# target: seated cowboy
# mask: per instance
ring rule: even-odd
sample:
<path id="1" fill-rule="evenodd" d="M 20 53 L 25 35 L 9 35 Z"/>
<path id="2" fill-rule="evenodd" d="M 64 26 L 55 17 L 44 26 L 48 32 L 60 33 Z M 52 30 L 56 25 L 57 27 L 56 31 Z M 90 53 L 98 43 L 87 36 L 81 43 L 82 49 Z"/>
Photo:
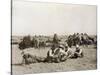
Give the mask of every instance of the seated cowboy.
<path id="1" fill-rule="evenodd" d="M 59 61 L 64 61 L 68 58 L 67 57 L 65 50 L 65 47 L 63 45 L 59 45 L 59 46 L 55 51 L 55 55 L 59 55 L 58 56 Z"/>
<path id="2" fill-rule="evenodd" d="M 45 62 L 56 62 L 57 58 L 58 57 L 55 53 L 56 48 L 51 47 L 51 49 L 47 52 L 47 56 L 45 60 Z"/>
<path id="3" fill-rule="evenodd" d="M 79 45 L 76 45 L 75 54 L 77 57 L 83 57 L 83 52 L 81 48 L 80 49 Z"/>
<path id="4" fill-rule="evenodd" d="M 57 55 L 57 52 L 61 54 L 65 54 L 65 49 L 63 45 L 59 45 L 59 47 L 55 49 L 58 49 L 54 51 L 57 51 L 55 52 Z"/>
<path id="5" fill-rule="evenodd" d="M 65 52 L 67 58 L 65 59 L 70 58 L 74 57 L 75 50 L 71 49 L 73 48 L 68 47 L 67 43 L 65 46 L 65 50 L 66 54 Z"/>
<path id="6" fill-rule="evenodd" d="M 65 55 L 64 46 L 63 45 L 59 45 L 59 46 L 55 48 L 54 47 L 50 47 L 52 48 L 48 51 L 46 61 L 51 62 L 60 62 L 62 56 Z"/>
<path id="7" fill-rule="evenodd" d="M 82 49 L 80 49 L 79 45 L 76 45 L 76 46 L 75 50 L 70 50 L 71 53 L 70 53 L 68 57 L 70 58 L 74 58 L 83 57 L 83 53 Z"/>

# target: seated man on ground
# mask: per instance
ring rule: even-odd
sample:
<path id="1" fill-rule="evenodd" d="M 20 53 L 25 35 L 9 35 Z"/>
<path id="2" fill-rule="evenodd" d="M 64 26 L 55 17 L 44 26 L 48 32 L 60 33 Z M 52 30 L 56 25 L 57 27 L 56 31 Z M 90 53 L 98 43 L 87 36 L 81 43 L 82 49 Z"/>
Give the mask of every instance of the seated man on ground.
<path id="1" fill-rule="evenodd" d="M 58 61 L 57 57 L 58 59 L 58 55 L 54 53 L 56 52 L 55 51 L 58 49 L 56 48 L 54 48 L 52 47 L 47 53 L 47 59 L 46 57 L 45 62 L 57 62 Z"/>
<path id="2" fill-rule="evenodd" d="M 80 49 L 79 45 L 76 45 L 75 55 L 78 57 L 83 57 L 83 52 L 81 48 Z"/>
<path id="3" fill-rule="evenodd" d="M 65 49 L 64 45 L 59 45 L 58 48 L 55 49 L 54 55 L 56 56 L 57 62 L 62 62 L 66 60 L 67 58 L 67 53 L 65 51 L 66 47 Z"/>
<path id="4" fill-rule="evenodd" d="M 68 55 L 69 58 L 74 58 L 83 57 L 83 53 L 82 49 L 80 49 L 79 45 L 76 45 L 76 46 L 75 50 L 70 49 L 68 53 L 69 53 L 69 57 Z"/>
<path id="5" fill-rule="evenodd" d="M 68 47 L 68 45 L 65 45 L 65 50 L 67 58 L 71 58 L 74 57 L 75 50 L 71 49 L 73 48 Z"/>
<path id="6" fill-rule="evenodd" d="M 63 45 L 59 45 L 58 47 L 54 48 L 53 47 L 48 51 L 46 61 L 51 62 L 57 62 L 64 61 L 65 60 L 64 56 L 66 56 L 66 54 L 65 49 Z"/>
<path id="7" fill-rule="evenodd" d="M 60 45 L 59 48 L 59 57 L 60 61 L 64 61 L 67 60 L 67 55 L 68 45 L 62 46 L 64 45 Z"/>

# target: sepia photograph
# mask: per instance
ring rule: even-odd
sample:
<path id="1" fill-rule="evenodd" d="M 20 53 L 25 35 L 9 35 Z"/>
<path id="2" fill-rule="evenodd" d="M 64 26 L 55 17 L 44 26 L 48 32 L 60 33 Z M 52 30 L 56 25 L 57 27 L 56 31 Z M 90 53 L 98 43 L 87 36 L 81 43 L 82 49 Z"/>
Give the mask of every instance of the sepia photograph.
<path id="1" fill-rule="evenodd" d="M 11 63 L 12 75 L 19 75 L 30 74 L 41 73 L 60 72 L 77 71 L 92 70 L 96 70 L 97 68 L 97 6 L 95 5 L 89 5 L 73 4 L 46 2 L 39 2 L 23 0 L 12 0 L 11 10 L 12 14 L 11 13 L 12 20 L 12 24 L 11 45 Z"/>

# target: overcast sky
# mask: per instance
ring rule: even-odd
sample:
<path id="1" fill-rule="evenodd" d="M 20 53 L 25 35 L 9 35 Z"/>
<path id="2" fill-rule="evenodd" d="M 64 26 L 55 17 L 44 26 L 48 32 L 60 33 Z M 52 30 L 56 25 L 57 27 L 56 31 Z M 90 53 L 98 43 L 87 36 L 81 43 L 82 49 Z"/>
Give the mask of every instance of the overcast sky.
<path id="1" fill-rule="evenodd" d="M 81 32 L 85 33 L 85 32 L 89 34 L 96 34 L 96 6 L 84 5 L 78 5 L 64 4 L 48 3 L 33 2 L 23 1 L 18 1 L 14 0 L 13 2 L 12 9 L 12 34 L 15 35 L 28 35 L 28 34 L 32 35 L 36 34 L 37 35 L 54 35 L 52 34 L 56 33 L 60 35 L 69 34 L 73 34 L 71 33 L 77 32 L 81 33 Z"/>

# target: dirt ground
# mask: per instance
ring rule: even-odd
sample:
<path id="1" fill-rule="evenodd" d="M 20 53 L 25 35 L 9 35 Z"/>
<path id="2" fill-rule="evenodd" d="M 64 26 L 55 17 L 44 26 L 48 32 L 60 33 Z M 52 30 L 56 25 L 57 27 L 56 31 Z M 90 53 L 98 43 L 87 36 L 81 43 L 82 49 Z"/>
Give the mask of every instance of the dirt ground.
<path id="1" fill-rule="evenodd" d="M 64 71 L 62 72 L 71 71 L 88 70 L 93 70 L 97 68 L 97 64 L 96 53 L 96 47 L 95 49 L 93 45 L 92 45 L 88 47 L 83 47 L 82 45 L 81 49 L 82 48 L 84 53 L 84 57 L 82 58 L 72 59 L 68 59 L 64 62 L 58 63 L 36 63 L 28 65 L 20 65 L 19 63 L 23 62 L 22 61 L 21 51 L 19 50 L 18 45 L 12 45 L 12 71 L 13 75 L 17 75 L 28 74 L 37 73 L 52 72 L 59 72 Z M 46 57 L 47 52 L 49 49 L 50 48 L 40 49 L 39 49 L 30 48 L 26 50 L 33 55 L 39 56 L 42 57 Z M 73 48 L 74 50 L 74 47 Z"/>

